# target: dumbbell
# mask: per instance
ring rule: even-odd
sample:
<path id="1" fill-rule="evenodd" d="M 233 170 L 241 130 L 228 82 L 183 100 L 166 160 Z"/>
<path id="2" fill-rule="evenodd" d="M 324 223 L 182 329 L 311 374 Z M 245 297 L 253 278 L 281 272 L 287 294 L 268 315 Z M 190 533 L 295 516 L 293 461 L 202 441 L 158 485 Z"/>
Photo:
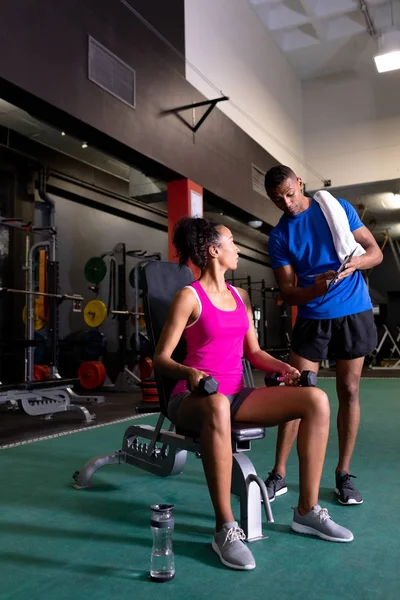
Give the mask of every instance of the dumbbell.
<path id="1" fill-rule="evenodd" d="M 304 370 L 298 379 L 300 386 L 305 387 L 315 387 L 317 384 L 317 375 L 314 371 Z M 267 387 L 273 387 L 278 385 L 286 379 L 280 374 L 276 372 L 266 373 L 264 380 Z"/>
<path id="2" fill-rule="evenodd" d="M 208 376 L 201 379 L 196 390 L 200 395 L 206 395 L 206 396 L 214 394 L 218 392 L 218 383 L 212 376 Z M 191 392 L 191 387 L 188 381 L 188 388 Z"/>

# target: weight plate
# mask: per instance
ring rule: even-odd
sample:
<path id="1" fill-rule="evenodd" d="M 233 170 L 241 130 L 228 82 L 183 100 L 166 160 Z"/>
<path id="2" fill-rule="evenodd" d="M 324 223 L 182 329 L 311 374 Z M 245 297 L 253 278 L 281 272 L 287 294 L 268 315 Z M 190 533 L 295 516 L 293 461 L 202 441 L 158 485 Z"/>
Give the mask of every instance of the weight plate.
<path id="1" fill-rule="evenodd" d="M 34 331 L 38 331 L 44 328 L 47 323 L 47 320 L 40 318 L 38 311 L 39 307 L 38 305 L 39 303 L 39 299 L 34 300 Z M 26 326 L 27 318 L 27 306 L 25 305 L 23 309 L 22 316 L 23 321 Z"/>
<path id="2" fill-rule="evenodd" d="M 86 280 L 90 283 L 94 284 L 98 284 L 102 282 L 106 275 L 107 271 L 107 266 L 104 260 L 100 257 L 91 257 L 86 263 L 84 269 L 84 276 Z"/>
<path id="3" fill-rule="evenodd" d="M 50 378 L 50 367 L 46 365 L 34 365 L 34 380 L 38 381 L 42 381 L 49 380 Z"/>
<path id="4" fill-rule="evenodd" d="M 92 360 L 97 361 L 99 357 L 105 354 L 107 347 L 107 340 L 104 334 L 97 330 L 89 330 L 85 332 L 84 331 L 82 336 L 83 348 L 84 355 L 86 360 Z"/>
<path id="5" fill-rule="evenodd" d="M 88 389 L 95 389 L 100 387 L 104 385 L 106 378 L 106 371 L 104 366 L 101 362 L 97 361 L 89 361 L 82 364 L 79 369 L 78 374 L 79 379 L 81 384 L 83 388 Z"/>
<path id="6" fill-rule="evenodd" d="M 87 325 L 94 328 L 101 326 L 105 322 L 107 318 L 107 308 L 104 302 L 97 300 L 90 300 L 86 305 L 84 309 L 84 320 Z"/>
<path id="7" fill-rule="evenodd" d="M 139 316 L 139 328 L 142 329 L 146 329 L 146 323 L 145 319 L 144 314 L 140 315 Z M 136 316 L 135 314 L 130 314 L 129 319 L 132 325 L 135 326 L 136 322 Z M 138 313 L 144 313 L 144 309 L 143 305 L 139 305 Z M 131 310 L 131 313 L 135 312 L 134 306 Z"/>

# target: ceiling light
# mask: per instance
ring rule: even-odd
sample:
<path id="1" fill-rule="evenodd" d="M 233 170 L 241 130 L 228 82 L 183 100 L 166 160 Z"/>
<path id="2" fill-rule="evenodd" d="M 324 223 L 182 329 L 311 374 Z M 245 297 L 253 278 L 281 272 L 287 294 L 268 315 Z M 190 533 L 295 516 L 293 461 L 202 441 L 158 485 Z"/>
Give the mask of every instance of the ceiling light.
<path id="1" fill-rule="evenodd" d="M 85 142 L 83 142 L 81 147 L 84 149 L 86 149 L 88 146 L 89 145 Z"/>
<path id="2" fill-rule="evenodd" d="M 381 203 L 383 208 L 388 210 L 399 209 L 400 207 L 400 194 L 395 194 L 391 192 L 390 193 L 382 194 L 382 198 Z"/>
<path id="3" fill-rule="evenodd" d="M 61 134 L 61 136 L 65 136 L 66 135 L 64 131 L 62 131 Z"/>
<path id="4" fill-rule="evenodd" d="M 382 73 L 400 69 L 400 30 L 392 30 L 383 34 L 380 40 L 379 47 L 379 54 L 374 57 L 377 69 L 379 73 Z"/>
<path id="5" fill-rule="evenodd" d="M 248 221 L 248 225 L 253 228 L 260 228 L 262 226 L 263 222 L 260 220 L 250 220 L 252 221 Z"/>

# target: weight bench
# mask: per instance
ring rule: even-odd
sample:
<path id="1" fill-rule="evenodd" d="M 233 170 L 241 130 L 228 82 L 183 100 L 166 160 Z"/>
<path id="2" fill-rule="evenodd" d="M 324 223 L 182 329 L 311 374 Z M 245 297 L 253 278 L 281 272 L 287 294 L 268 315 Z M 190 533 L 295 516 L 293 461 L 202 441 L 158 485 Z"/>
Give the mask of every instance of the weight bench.
<path id="1" fill-rule="evenodd" d="M 148 425 L 131 425 L 124 433 L 121 450 L 93 458 L 86 463 L 82 469 L 74 473 L 75 489 L 84 489 L 90 487 L 92 477 L 97 470 L 105 465 L 118 464 L 129 464 L 160 476 L 176 475 L 183 472 L 188 452 L 194 452 L 200 458 L 199 432 L 186 431 L 169 422 L 167 415 L 167 402 L 177 381 L 156 374 L 157 388 L 160 401 L 161 413 L 155 427 Z M 249 542 L 263 538 L 262 527 L 262 496 L 267 522 L 274 522 L 265 484 L 257 474 L 251 461 L 245 452 L 251 449 L 251 442 L 265 437 L 265 428 L 257 425 L 234 423 L 232 427 L 232 441 L 233 463 L 231 492 L 240 497 L 240 524 Z M 181 267 L 175 263 L 154 261 L 147 264 L 143 271 L 144 303 L 147 331 L 154 351 L 171 303 L 177 291 L 193 281 L 193 274 L 188 267 Z M 243 377 L 246 385 L 254 386 L 250 365 L 244 359 L 243 364 Z M 183 336 L 173 354 L 175 360 L 182 362 L 186 353 Z M 165 423 L 168 429 L 162 429 Z"/>

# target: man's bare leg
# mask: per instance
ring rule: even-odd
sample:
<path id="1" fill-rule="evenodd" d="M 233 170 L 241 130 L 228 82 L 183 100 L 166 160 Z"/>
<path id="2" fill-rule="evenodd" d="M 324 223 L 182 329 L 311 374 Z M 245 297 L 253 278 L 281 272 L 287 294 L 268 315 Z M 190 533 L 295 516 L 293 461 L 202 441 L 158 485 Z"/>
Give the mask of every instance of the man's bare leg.
<path id="1" fill-rule="evenodd" d="M 278 432 L 276 448 L 276 455 L 274 469 L 281 477 L 285 477 L 287 461 L 289 457 L 291 449 L 297 436 L 300 422 L 299 420 L 294 420 L 283 424 L 278 427 Z M 289 361 L 290 365 L 298 369 L 300 373 L 305 370 L 310 370 L 318 373 L 319 367 L 319 363 L 310 361 L 298 355 L 291 351 Z"/>
<path id="2" fill-rule="evenodd" d="M 356 441 L 360 420 L 359 387 L 364 358 L 359 358 L 352 360 L 337 360 L 336 367 L 336 385 L 339 404 L 337 419 L 337 423 L 339 443 L 339 458 L 336 471 L 340 471 L 350 473 L 350 463 Z"/>

